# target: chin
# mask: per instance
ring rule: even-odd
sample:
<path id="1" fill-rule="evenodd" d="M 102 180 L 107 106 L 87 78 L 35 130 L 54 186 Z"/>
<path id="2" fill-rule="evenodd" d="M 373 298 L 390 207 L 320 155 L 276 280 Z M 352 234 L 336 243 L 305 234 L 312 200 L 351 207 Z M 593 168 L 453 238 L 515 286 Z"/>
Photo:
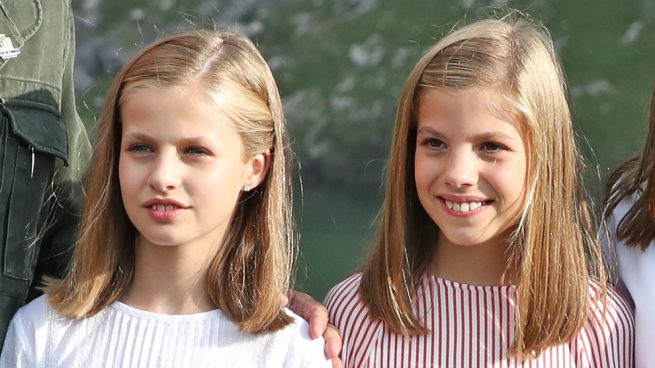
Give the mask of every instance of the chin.
<path id="1" fill-rule="evenodd" d="M 483 244 L 482 242 L 470 240 L 471 241 L 464 240 L 462 241 L 453 241 L 452 243 L 457 246 L 464 247 L 475 247 Z"/>
<path id="2" fill-rule="evenodd" d="M 447 240 L 454 245 L 464 247 L 473 247 L 481 245 L 486 243 L 490 240 L 479 237 L 475 237 L 464 235 L 457 235 L 453 236 L 452 234 L 444 234 Z"/>
<path id="3" fill-rule="evenodd" d="M 173 236 L 166 236 L 160 233 L 155 236 L 150 236 L 146 233 L 140 233 L 144 240 L 153 245 L 157 246 L 170 247 L 174 247 L 183 244 L 183 240 Z"/>

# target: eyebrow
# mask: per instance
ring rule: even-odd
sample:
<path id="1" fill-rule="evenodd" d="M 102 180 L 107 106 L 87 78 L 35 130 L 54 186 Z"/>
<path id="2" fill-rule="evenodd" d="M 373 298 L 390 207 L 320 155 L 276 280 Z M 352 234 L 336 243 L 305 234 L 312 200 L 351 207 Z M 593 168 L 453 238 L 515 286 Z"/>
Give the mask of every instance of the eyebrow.
<path id="1" fill-rule="evenodd" d="M 508 135 L 502 132 L 498 131 L 493 131 L 495 132 L 484 133 L 476 136 L 476 139 L 477 138 L 481 140 L 512 140 L 516 139 Z"/>
<path id="2" fill-rule="evenodd" d="M 500 131 L 493 131 L 491 132 L 487 132 L 473 136 L 474 139 L 483 141 L 488 140 L 513 140 L 514 138 Z M 432 127 L 428 126 L 423 126 L 417 130 L 417 135 L 423 134 L 427 134 L 437 136 L 443 136 L 445 135 Z"/>
<path id="3" fill-rule="evenodd" d="M 211 140 L 204 136 L 199 136 L 195 137 L 186 137 L 177 141 L 183 145 L 200 144 L 210 144 Z M 139 141 L 146 141 L 146 142 L 155 140 L 155 138 L 147 134 L 139 132 L 128 132 L 124 134 L 126 138 Z"/>
<path id="4" fill-rule="evenodd" d="M 417 135 L 424 133 L 435 135 L 443 135 L 435 129 L 429 126 L 422 126 L 424 127 L 420 127 L 417 131 Z"/>
<path id="5" fill-rule="evenodd" d="M 152 137 L 146 134 L 138 132 L 128 132 L 124 133 L 123 138 L 127 138 L 140 141 L 148 141 L 153 139 Z"/>

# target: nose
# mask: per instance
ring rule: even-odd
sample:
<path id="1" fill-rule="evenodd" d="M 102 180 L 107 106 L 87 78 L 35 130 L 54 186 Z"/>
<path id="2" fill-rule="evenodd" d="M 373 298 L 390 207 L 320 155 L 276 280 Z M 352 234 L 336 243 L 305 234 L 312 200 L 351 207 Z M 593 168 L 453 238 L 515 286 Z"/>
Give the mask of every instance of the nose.
<path id="1" fill-rule="evenodd" d="M 476 166 L 475 156 L 466 150 L 461 150 L 459 151 L 452 151 L 449 158 L 446 169 L 445 176 L 446 183 L 451 186 L 457 188 L 461 188 L 471 186 L 477 183 L 478 177 Z"/>
<path id="2" fill-rule="evenodd" d="M 161 192 L 169 191 L 179 187 L 181 180 L 181 172 L 182 168 L 179 164 L 179 160 L 176 154 L 170 153 L 161 153 L 153 163 L 148 180 L 148 184 L 155 190 Z"/>

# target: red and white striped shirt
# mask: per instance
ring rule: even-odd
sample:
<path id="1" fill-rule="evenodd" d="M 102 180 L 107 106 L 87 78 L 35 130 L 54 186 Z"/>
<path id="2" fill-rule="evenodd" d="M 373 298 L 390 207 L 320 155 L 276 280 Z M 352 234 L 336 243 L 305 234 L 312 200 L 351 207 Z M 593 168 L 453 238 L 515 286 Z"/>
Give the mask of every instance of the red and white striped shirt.
<path id="1" fill-rule="evenodd" d="M 618 368 L 633 366 L 634 321 L 632 312 L 626 302 L 612 289 L 608 289 L 604 316 L 602 302 L 598 301 L 592 305 L 589 319 L 583 328 L 570 342 L 546 349 L 537 358 L 522 362 L 506 355 L 515 335 L 515 310 L 517 303 L 517 288 L 513 286 L 476 286 L 449 281 L 430 275 L 424 276 L 417 291 L 415 309 L 424 326 L 431 331 L 426 335 L 407 337 L 394 333 L 381 321 L 375 321 L 370 318 L 368 309 L 359 296 L 360 274 L 354 274 L 333 288 L 328 294 L 325 301 L 332 323 L 336 325 L 342 336 L 344 345 L 342 359 L 346 368 L 403 367 L 596 367 Z M 590 283 L 591 295 L 597 289 Z"/>

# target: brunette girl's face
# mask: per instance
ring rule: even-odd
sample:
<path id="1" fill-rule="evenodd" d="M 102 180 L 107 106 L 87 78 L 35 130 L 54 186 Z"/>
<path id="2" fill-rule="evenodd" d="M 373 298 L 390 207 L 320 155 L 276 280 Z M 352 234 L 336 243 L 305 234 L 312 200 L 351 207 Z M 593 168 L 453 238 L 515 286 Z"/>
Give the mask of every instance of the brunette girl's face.
<path id="1" fill-rule="evenodd" d="M 499 110 L 501 101 L 491 89 L 472 88 L 463 90 L 441 89 L 424 89 L 419 96 L 415 164 L 415 177 L 417 193 L 421 204 L 440 230 L 439 245 L 474 246 L 506 242 L 507 236 L 517 223 L 524 204 L 527 167 L 526 143 L 516 124 L 502 119 Z"/>
<path id="2" fill-rule="evenodd" d="M 119 161 L 119 179 L 123 203 L 129 218 L 139 232 L 139 241 L 162 246 L 176 246 L 196 242 L 215 245 L 221 237 L 230 219 L 243 185 L 256 186 L 257 159 L 244 162 L 242 141 L 228 117 L 211 102 L 197 85 L 183 87 L 177 86 L 163 88 L 149 87 L 135 89 L 125 96 L 121 105 L 122 134 Z"/>

